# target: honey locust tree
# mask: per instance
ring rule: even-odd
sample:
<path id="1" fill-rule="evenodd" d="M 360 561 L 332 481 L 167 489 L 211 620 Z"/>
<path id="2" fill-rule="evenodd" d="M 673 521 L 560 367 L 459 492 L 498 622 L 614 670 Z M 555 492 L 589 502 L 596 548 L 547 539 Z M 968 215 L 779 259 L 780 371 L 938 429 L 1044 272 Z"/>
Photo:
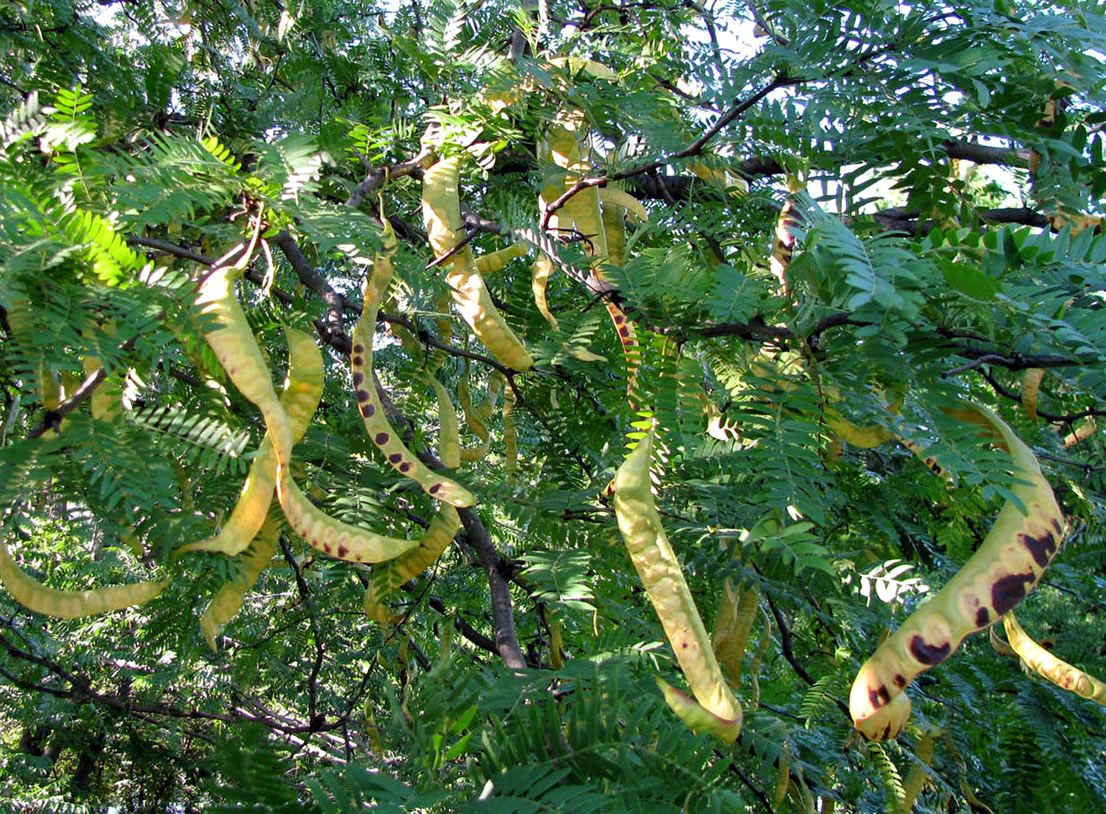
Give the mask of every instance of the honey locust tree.
<path id="1" fill-rule="evenodd" d="M 16 811 L 819 811 L 1093 811 L 1106 809 L 1103 603 L 1106 380 L 1106 237 L 1102 236 L 1104 21 L 1099 4 L 1007 0 L 932 2 L 464 2 L 14 0 L 0 7 L 0 577 L 0 798 Z"/>

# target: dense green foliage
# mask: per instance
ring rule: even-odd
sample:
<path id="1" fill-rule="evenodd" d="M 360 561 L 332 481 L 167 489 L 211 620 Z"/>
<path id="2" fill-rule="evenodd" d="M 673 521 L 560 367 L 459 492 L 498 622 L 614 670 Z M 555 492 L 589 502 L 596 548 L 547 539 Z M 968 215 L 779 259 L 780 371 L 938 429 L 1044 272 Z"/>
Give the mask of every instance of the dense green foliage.
<path id="1" fill-rule="evenodd" d="M 979 634 L 909 688 L 915 714 L 901 739 L 877 745 L 859 738 L 844 707 L 858 665 L 979 546 L 1011 487 L 1008 458 L 940 409 L 961 397 L 992 408 L 1034 449 L 1071 527 L 1063 549 L 1018 613 L 1028 632 L 1089 673 L 1106 674 L 1106 451 L 1095 423 L 1106 418 L 1106 235 L 1078 218 L 1102 211 L 1106 27 L 1100 4 L 1012 0 L 699 3 L 413 0 L 398 7 L 348 0 L 12 1 L 0 6 L 0 536 L 27 574 L 63 590 L 167 578 L 165 592 L 142 607 L 73 621 L 38 617 L 0 591 L 0 801 L 18 811 L 434 811 L 896 811 L 925 733 L 939 730 L 916 811 L 1106 811 L 1106 718 L 1102 709 L 1023 671 Z M 536 360 L 533 370 L 512 376 L 519 459 L 510 477 L 501 411 L 490 415 L 491 453 L 454 474 L 479 500 L 438 565 L 391 601 L 396 624 L 378 625 L 361 608 L 371 569 L 315 553 L 291 531 L 211 653 L 198 620 L 218 588 L 244 571 L 232 557 L 173 549 L 211 536 L 232 507 L 266 427 L 215 360 L 192 302 L 206 268 L 261 227 L 261 243 L 238 293 L 279 388 L 287 362 L 284 324 L 315 333 L 326 356 L 326 392 L 291 467 L 314 501 L 336 518 L 397 537 L 418 536 L 435 513 L 434 501 L 384 463 L 365 434 L 349 372 L 350 335 L 384 212 L 399 237 L 395 283 L 377 326 L 374 366 L 412 450 L 435 452 L 440 411 L 421 368 L 444 345 L 441 382 L 483 399 L 493 361 L 460 319 L 443 319 L 444 274 L 432 261 L 420 212 L 421 172 L 433 156 L 460 155 L 470 244 L 479 256 L 524 236 L 530 253 L 487 278 L 495 299 Z M 761 595 L 738 688 L 746 723 L 733 747 L 688 730 L 666 706 L 652 676 L 685 686 L 618 534 L 608 487 L 643 409 L 658 421 L 657 506 L 709 631 L 729 580 Z M 540 156 L 549 123 L 571 108 L 583 111 L 594 170 L 647 204 L 648 222 L 628 221 L 628 258 L 588 284 L 588 235 L 545 236 L 537 194 L 560 170 Z M 826 411 L 920 444 L 948 474 L 938 478 L 900 442 L 862 450 L 834 441 Z M 768 267 L 788 175 L 803 181 L 786 292 Z M 627 364 L 601 299 L 618 302 L 638 330 L 640 372 L 627 399 Z M 535 308 L 530 269 L 538 241 L 559 258 L 547 291 L 557 330 Z M 548 62 L 554 55 L 585 57 L 614 69 L 616 81 Z M 1028 370 L 1045 370 L 1035 407 L 1019 393 Z M 394 341 L 388 322 L 414 329 L 425 352 Z M 95 408 L 108 395 L 116 417 Z"/>

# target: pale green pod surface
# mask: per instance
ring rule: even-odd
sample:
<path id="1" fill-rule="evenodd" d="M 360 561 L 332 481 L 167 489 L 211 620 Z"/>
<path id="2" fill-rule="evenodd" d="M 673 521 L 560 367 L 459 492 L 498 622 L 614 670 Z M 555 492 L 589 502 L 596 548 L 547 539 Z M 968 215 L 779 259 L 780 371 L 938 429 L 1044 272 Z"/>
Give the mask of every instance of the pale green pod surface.
<path id="1" fill-rule="evenodd" d="M 465 245 L 442 264 L 447 268 L 445 278 L 458 311 L 477 337 L 502 364 L 519 371 L 527 371 L 533 364 L 533 360 L 516 334 L 507 324 L 494 305 L 480 275 L 476 270 L 472 250 Z M 422 205 L 424 219 L 430 242 L 437 257 L 441 257 L 455 248 L 464 236 L 458 191 L 460 164 L 460 157 L 451 157 L 438 162 L 424 172 Z"/>
<path id="2" fill-rule="evenodd" d="M 0 540 L 0 581 L 15 600 L 31 611 L 44 615 L 62 618 L 80 618 L 143 604 L 155 597 L 166 587 L 167 582 L 145 581 L 131 584 L 76 591 L 65 591 L 45 586 L 25 573 L 14 560 L 5 544 Z"/>
<path id="3" fill-rule="evenodd" d="M 242 571 L 238 578 L 223 585 L 212 599 L 201 618 L 201 631 L 208 645 L 213 651 L 217 650 L 216 638 L 242 607 L 246 593 L 253 588 L 262 572 L 269 564 L 276 552 L 283 523 L 280 518 L 270 515 L 242 560 Z"/>
<path id="4" fill-rule="evenodd" d="M 405 583 L 434 564 L 452 541 L 461 524 L 459 515 L 452 506 L 443 505 L 433 520 L 417 546 L 394 559 L 375 568 L 364 598 L 364 605 L 367 616 L 382 623 L 389 617 L 384 603 L 388 596 Z"/>
<path id="5" fill-rule="evenodd" d="M 250 467 L 249 473 L 232 512 L 216 536 L 180 547 L 175 554 L 196 550 L 213 551 L 235 556 L 245 549 L 262 528 L 271 504 L 277 479 L 277 458 L 270 436 L 266 434 Z M 322 355 L 312 336 L 295 329 L 285 328 L 289 351 L 289 372 L 279 400 L 288 417 L 291 439 L 293 445 L 301 440 L 322 396 L 324 384 L 324 365 Z"/>
<path id="6" fill-rule="evenodd" d="M 649 469 L 653 435 L 651 430 L 620 467 L 615 478 L 614 506 L 619 527 L 634 565 L 652 602 L 675 654 L 696 699 L 709 714 L 731 723 L 735 738 L 743 717 L 740 702 L 728 688 L 712 649 L 710 641 L 677 559 L 665 534 L 655 507 L 650 486 Z"/>
<path id="7" fill-rule="evenodd" d="M 673 687 L 659 677 L 655 677 L 655 682 L 661 691 L 668 705 L 689 728 L 697 732 L 706 732 L 729 744 L 735 742 L 740 733 L 742 722 L 740 718 L 736 720 L 723 719 L 712 713 L 684 693 Z"/>
<path id="8" fill-rule="evenodd" d="M 476 501 L 471 492 L 452 479 L 430 470 L 407 448 L 386 417 L 375 387 L 372 374 L 373 356 L 372 343 L 378 309 L 393 274 L 393 265 L 386 255 L 378 255 L 374 261 L 372 276 L 365 283 L 363 312 L 353 331 L 352 340 L 351 366 L 355 395 L 368 435 L 388 462 L 396 471 L 418 483 L 426 493 L 437 499 L 455 506 L 470 506 Z"/>
<path id="9" fill-rule="evenodd" d="M 859 670 L 850 694 L 850 710 L 855 726 L 871 736 L 864 722 L 896 698 L 917 674 L 946 660 L 969 633 L 986 628 L 1017 605 L 1036 584 L 1058 550 L 1064 533 L 1063 515 L 1033 453 L 999 417 L 981 407 L 970 405 L 945 411 L 954 418 L 985 427 L 992 439 L 1009 452 L 1017 482 L 1011 490 L 1026 508 L 1027 515 L 1011 499 L 1006 502 L 982 544 L 960 570 L 932 599 L 916 610 L 895 633 L 886 639 Z"/>

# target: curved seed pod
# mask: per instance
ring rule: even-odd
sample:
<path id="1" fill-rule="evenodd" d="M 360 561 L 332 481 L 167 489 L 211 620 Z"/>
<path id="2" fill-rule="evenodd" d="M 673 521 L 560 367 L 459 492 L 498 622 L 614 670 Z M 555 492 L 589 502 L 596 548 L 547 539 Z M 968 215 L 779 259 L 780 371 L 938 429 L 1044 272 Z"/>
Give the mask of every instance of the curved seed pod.
<path id="1" fill-rule="evenodd" d="M 881 425 L 859 426 L 850 422 L 842 417 L 835 411 L 827 409 L 824 415 L 825 425 L 843 441 L 853 446 L 864 449 L 870 449 L 881 445 L 891 440 L 895 437 L 891 431 Z"/>
<path id="2" fill-rule="evenodd" d="M 419 541 L 387 537 L 340 521 L 327 515 L 310 501 L 291 477 L 289 469 L 285 467 L 279 470 L 278 491 L 283 509 L 290 526 L 310 546 L 337 559 L 353 562 L 373 563 L 392 559 L 417 545 Z"/>
<path id="3" fill-rule="evenodd" d="M 878 736 L 884 728 L 866 722 L 882 713 L 916 675 L 946 660 L 969 633 L 985 628 L 1012 609 L 1037 582 L 1059 548 L 1064 529 L 1063 516 L 1031 450 L 993 412 L 974 406 L 945 410 L 953 418 L 980 425 L 1010 453 L 1018 482 L 1010 489 L 1029 513 L 1025 515 L 1016 503 L 1008 499 L 981 546 L 950 581 L 931 600 L 916 610 L 895 633 L 885 640 L 859 670 L 850 694 L 850 710 L 855 726 L 869 737 Z"/>
<path id="4" fill-rule="evenodd" d="M 648 212 L 640 201 L 628 193 L 621 189 L 608 186 L 599 189 L 597 194 L 605 212 L 608 205 L 621 207 L 639 222 L 645 222 L 649 220 Z"/>
<path id="5" fill-rule="evenodd" d="M 759 591 L 755 585 L 735 588 L 731 580 L 724 581 L 724 597 L 714 624 L 711 639 L 713 652 L 728 677 L 730 686 L 736 690 L 740 688 L 743 663 L 750 633 L 758 613 Z"/>
<path id="6" fill-rule="evenodd" d="M 385 602 L 388 596 L 405 583 L 433 565 L 452 541 L 461 524 L 457 510 L 447 504 L 442 506 L 416 547 L 374 569 L 364 597 L 365 612 L 370 618 L 382 623 L 388 621 L 389 616 Z"/>
<path id="7" fill-rule="evenodd" d="M 518 337 L 507 324 L 493 304 L 481 277 L 476 271 L 471 249 L 464 245 L 442 264 L 447 267 L 445 279 L 450 288 L 458 311 L 477 337 L 501 363 L 518 371 L 528 370 L 534 362 Z M 457 248 L 463 233 L 458 191 L 460 164 L 460 157 L 451 157 L 438 162 L 424 172 L 422 205 L 424 220 L 431 244 L 438 258 Z"/>
<path id="8" fill-rule="evenodd" d="M 459 382 L 458 387 L 458 399 L 464 413 L 466 424 L 469 428 L 481 441 L 479 445 L 472 447 L 465 447 L 460 450 L 460 461 L 465 462 L 471 462 L 481 460 L 485 457 L 490 447 L 490 435 L 477 409 L 472 406 L 468 381 L 468 371 L 466 366 L 466 372 Z"/>
<path id="9" fill-rule="evenodd" d="M 269 511 L 277 481 L 277 455 L 270 436 L 266 433 L 251 464 L 249 473 L 230 516 L 214 537 L 181 546 L 174 555 L 197 550 L 220 552 L 232 557 L 245 550 L 262 529 Z M 322 396 L 324 385 L 324 361 L 320 350 L 311 336 L 301 331 L 286 327 L 285 332 L 289 350 L 289 367 L 287 379 L 279 399 L 288 419 L 292 444 L 298 443 L 303 437 Z"/>
<path id="10" fill-rule="evenodd" d="M 434 373 L 427 372 L 426 377 L 428 383 L 435 392 L 439 408 L 440 433 L 439 438 L 439 455 L 444 465 L 449 468 L 454 469 L 460 466 L 461 460 L 461 450 L 459 440 L 459 428 L 457 414 L 451 398 L 446 389 L 437 378 Z"/>
<path id="11" fill-rule="evenodd" d="M 455 506 L 470 506 L 476 501 L 472 493 L 452 479 L 430 470 L 407 448 L 388 420 L 376 391 L 372 370 L 373 358 L 372 343 L 378 309 L 393 275 L 392 263 L 385 252 L 375 258 L 371 277 L 366 281 L 363 291 L 364 304 L 362 314 L 352 332 L 351 366 L 356 399 L 369 437 L 392 467 L 401 474 L 417 482 L 428 495 Z"/>
<path id="12" fill-rule="evenodd" d="M 45 586 L 25 573 L 15 561 L 4 542 L 0 539 L 0 581 L 15 600 L 28 609 L 39 614 L 61 618 L 80 618 L 143 604 L 157 596 L 168 585 L 167 581 L 146 581 L 125 585 L 73 591 L 61 590 Z"/>
<path id="13" fill-rule="evenodd" d="M 1052 683 L 1085 698 L 1106 706 L 1106 684 L 1056 656 L 1029 637 L 1010 610 L 1004 617 L 1004 624 L 1010 646 L 1028 667 Z"/>
<path id="14" fill-rule="evenodd" d="M 234 279 L 242 270 L 229 266 L 216 266 L 199 286 L 195 303 L 202 318 L 208 318 L 215 325 L 203 335 L 231 380 L 242 395 L 261 411 L 278 457 L 278 466 L 287 464 L 293 446 L 291 432 L 285 412 L 274 389 L 269 370 L 255 339 L 250 331 L 246 318 L 233 292 Z"/>
<path id="15" fill-rule="evenodd" d="M 559 330 L 559 323 L 549 308 L 546 292 L 548 282 L 554 270 L 554 265 L 550 258 L 543 253 L 539 253 L 532 265 L 531 287 L 536 307 L 542 315 L 554 330 Z"/>
<path id="16" fill-rule="evenodd" d="M 932 764 L 934 749 L 934 739 L 939 730 L 929 729 L 919 740 L 914 751 L 917 762 L 912 765 L 903 783 L 903 795 L 900 801 L 900 809 L 903 814 L 911 814 L 915 804 L 923 789 L 929 774 L 926 768 Z"/>
<path id="17" fill-rule="evenodd" d="M 649 468 L 654 431 L 650 430 L 620 467 L 615 478 L 614 506 L 619 527 L 634 565 L 655 609 L 695 698 L 705 713 L 719 720 L 712 732 L 729 744 L 736 740 L 742 724 L 742 706 L 726 684 L 712 650 L 709 639 L 677 559 L 666 537 L 654 504 L 650 483 Z M 690 713 L 675 708 L 683 720 Z"/>
<path id="18" fill-rule="evenodd" d="M 512 260 L 525 255 L 528 249 L 527 244 L 520 241 L 507 247 L 476 257 L 474 262 L 476 270 L 482 277 L 501 270 Z"/>
<path id="19" fill-rule="evenodd" d="M 238 579 L 224 584 L 212 599 L 201 618 L 200 629 L 211 651 L 218 651 L 216 638 L 243 605 L 245 594 L 253 588 L 262 572 L 269 564 L 275 554 L 283 523 L 279 516 L 269 515 L 242 562 L 242 570 Z"/>
<path id="20" fill-rule="evenodd" d="M 508 484 L 514 484 L 518 459 L 517 430 L 514 412 L 516 400 L 513 388 L 508 388 L 504 395 L 504 402 L 502 411 L 503 433 L 505 453 L 505 468 Z"/>
<path id="21" fill-rule="evenodd" d="M 1033 421 L 1037 421 L 1037 406 L 1040 387 L 1046 371 L 1042 368 L 1032 368 L 1026 370 L 1023 379 L 1021 390 L 1021 402 L 1026 413 Z"/>
<path id="22" fill-rule="evenodd" d="M 777 768 L 777 777 L 773 800 L 773 809 L 779 809 L 785 801 L 791 781 L 790 770 L 791 756 L 785 744 L 783 749 L 779 757 Z"/>
<path id="23" fill-rule="evenodd" d="M 550 650 L 549 665 L 551 669 L 556 670 L 563 668 L 565 664 L 563 631 L 559 620 L 555 618 L 551 618 L 548 623 L 550 636 Z"/>

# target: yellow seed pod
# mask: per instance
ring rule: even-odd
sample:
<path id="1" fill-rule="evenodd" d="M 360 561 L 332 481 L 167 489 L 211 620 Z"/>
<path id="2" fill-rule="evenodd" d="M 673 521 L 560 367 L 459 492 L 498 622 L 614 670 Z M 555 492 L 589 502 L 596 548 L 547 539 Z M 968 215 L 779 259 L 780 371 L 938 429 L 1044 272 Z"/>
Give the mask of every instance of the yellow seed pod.
<path id="1" fill-rule="evenodd" d="M 251 464 L 249 473 L 230 515 L 214 537 L 184 545 L 174 552 L 174 556 L 190 551 L 212 551 L 234 556 L 245 550 L 260 533 L 269 511 L 277 481 L 277 454 L 267 432 Z M 279 400 L 287 415 L 292 442 L 297 443 L 302 439 L 322 396 L 324 385 L 324 361 L 320 350 L 309 334 L 287 327 L 285 333 L 289 348 L 289 372 Z"/>
<path id="2" fill-rule="evenodd" d="M 289 468 L 281 468 L 278 482 L 281 505 L 290 526 L 308 545 L 333 557 L 344 561 L 368 563 L 379 562 L 392 559 L 419 544 L 418 538 L 410 540 L 388 537 L 337 520 L 327 515 L 310 501 L 291 477 Z"/>
<path id="3" fill-rule="evenodd" d="M 1037 421 L 1037 406 L 1040 387 L 1046 371 L 1042 368 L 1032 368 L 1026 370 L 1022 381 L 1021 398 L 1023 408 L 1031 420 Z"/>
<path id="4" fill-rule="evenodd" d="M 740 703 L 727 686 L 679 563 L 664 532 L 652 497 L 649 470 L 654 432 L 652 428 L 619 468 L 615 478 L 614 506 L 619 528 L 635 568 L 664 628 L 667 637 L 698 704 L 712 717 L 728 722 L 724 728 L 710 731 L 727 742 L 733 742 L 739 733 L 743 717 Z M 706 729 L 709 718 L 697 719 L 696 725 Z M 689 712 L 685 709 L 680 716 L 687 721 Z"/>
<path id="5" fill-rule="evenodd" d="M 423 215 L 431 245 L 437 258 L 457 249 L 443 264 L 447 269 L 445 277 L 458 311 L 477 337 L 502 364 L 519 371 L 528 370 L 534 362 L 518 337 L 507 324 L 496 308 L 476 268 L 471 249 L 467 246 L 456 249 L 463 236 L 458 187 L 459 183 L 460 157 L 452 157 L 440 161 L 425 171 L 423 179 Z"/>
<path id="6" fill-rule="evenodd" d="M 459 426 L 456 411 L 452 401 L 446 389 L 437 378 L 434 373 L 426 372 L 426 380 L 435 393 L 439 408 L 440 435 L 439 440 L 439 455 L 444 465 L 451 469 L 459 467 L 461 462 L 461 450 L 459 440 Z"/>
<path id="7" fill-rule="evenodd" d="M 363 312 L 352 333 L 351 366 L 355 397 L 369 437 L 390 465 L 398 472 L 418 483 L 426 493 L 437 499 L 455 506 L 470 506 L 476 501 L 472 493 L 454 480 L 431 470 L 420 461 L 403 442 L 388 420 L 376 391 L 372 373 L 373 357 L 372 341 L 379 307 L 393 274 L 393 266 L 386 252 L 375 258 L 371 277 L 366 281 L 363 291 Z"/>
<path id="8" fill-rule="evenodd" d="M 555 330 L 559 330 L 558 321 L 549 308 L 546 291 L 550 279 L 554 270 L 554 265 L 551 259 L 543 253 L 539 253 L 532 265 L 531 287 L 536 307 L 549 324 Z"/>
<path id="9" fill-rule="evenodd" d="M 212 651 L 217 651 L 216 638 L 242 607 L 245 595 L 255 584 L 276 553 L 283 522 L 279 516 L 269 515 L 249 550 L 242 560 L 242 570 L 238 578 L 223 585 L 212 599 L 201 618 L 200 628 L 205 640 Z"/>
<path id="10" fill-rule="evenodd" d="M 441 507 L 417 546 L 374 569 L 364 597 L 365 612 L 371 618 L 381 623 L 388 621 L 389 616 L 385 602 L 388 596 L 404 584 L 433 565 L 452 541 L 461 524 L 457 510 L 447 504 Z"/>
<path id="11" fill-rule="evenodd" d="M 645 222 L 649 220 L 648 212 L 640 201 L 623 190 L 612 187 L 603 187 L 598 190 L 598 198 L 605 211 L 609 205 L 620 207 L 628 213 L 639 222 Z"/>
<path id="12" fill-rule="evenodd" d="M 4 542 L 0 539 L 0 582 L 14 599 L 29 610 L 39 614 L 61 618 L 81 618 L 143 604 L 157 596 L 167 585 L 166 581 L 155 582 L 147 581 L 125 585 L 104 587 L 96 589 L 67 591 L 47 587 L 25 573 L 15 561 Z"/>
<path id="13" fill-rule="evenodd" d="M 956 419 L 983 427 L 989 439 L 1009 451 L 1017 482 L 1010 489 L 1026 510 L 1026 515 L 1014 500 L 1007 500 L 980 547 L 949 582 L 933 598 L 915 611 L 896 632 L 886 639 L 860 669 L 850 692 L 850 710 L 855 726 L 871 738 L 894 737 L 894 723 L 906 723 L 901 711 L 884 712 L 916 675 L 946 660 L 969 633 L 986 628 L 1012 609 L 1033 588 L 1057 552 L 1064 534 L 1064 518 L 1032 452 L 999 417 L 981 407 L 969 405 L 944 411 Z"/>
<path id="14" fill-rule="evenodd" d="M 1028 667 L 1052 683 L 1085 698 L 1106 706 L 1106 684 L 1087 673 L 1057 657 L 1028 636 L 1015 617 L 1012 610 L 1004 616 L 1004 625 L 1011 647 Z"/>
<path id="15" fill-rule="evenodd" d="M 505 248 L 488 253 L 475 258 L 475 267 L 478 273 L 485 276 L 501 270 L 512 260 L 525 255 L 528 247 L 526 243 L 519 241 Z"/>

